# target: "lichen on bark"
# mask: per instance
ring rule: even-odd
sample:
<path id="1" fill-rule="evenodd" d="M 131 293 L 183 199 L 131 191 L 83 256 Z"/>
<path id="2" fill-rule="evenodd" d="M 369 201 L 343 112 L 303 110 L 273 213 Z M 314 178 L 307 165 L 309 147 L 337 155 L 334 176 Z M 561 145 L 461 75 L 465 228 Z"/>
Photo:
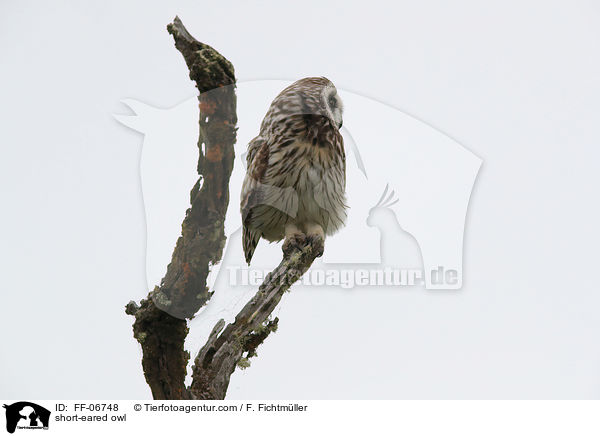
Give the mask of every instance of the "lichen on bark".
<path id="1" fill-rule="evenodd" d="M 279 266 L 269 274 L 254 296 L 237 315 L 234 322 L 227 325 L 222 319 L 215 325 L 206 343 L 197 354 L 192 367 L 192 384 L 187 388 L 185 380 L 190 354 L 183 347 L 188 332 L 187 319 L 191 319 L 213 294 L 206 285 L 210 267 L 221 260 L 225 243 L 224 222 L 229 200 L 229 183 L 234 161 L 234 148 L 237 122 L 234 67 L 228 60 L 211 47 L 194 39 L 185 28 L 177 16 L 167 29 L 174 39 L 176 48 L 181 52 L 189 70 L 189 76 L 196 84 L 199 94 L 198 180 L 190 190 L 190 205 L 182 224 L 182 233 L 178 239 L 164 278 L 139 304 L 133 301 L 126 305 L 125 312 L 135 317 L 133 328 L 134 336 L 141 345 L 144 375 L 155 399 L 224 399 L 231 375 L 237 367 L 248 367 L 250 358 L 256 356 L 256 349 L 269 335 L 277 330 L 279 319 L 270 316 L 284 294 L 306 271 L 319 253 L 319 249 L 310 245 L 295 248 L 285 253 Z"/>

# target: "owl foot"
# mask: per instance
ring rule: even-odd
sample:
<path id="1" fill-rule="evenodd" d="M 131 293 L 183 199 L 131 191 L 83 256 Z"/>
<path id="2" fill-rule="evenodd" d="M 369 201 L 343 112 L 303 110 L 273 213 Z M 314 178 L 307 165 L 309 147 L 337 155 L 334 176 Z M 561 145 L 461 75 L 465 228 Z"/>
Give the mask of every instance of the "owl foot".
<path id="1" fill-rule="evenodd" d="M 301 250 L 305 246 L 307 242 L 305 234 L 299 232 L 290 235 L 286 237 L 284 242 L 282 248 L 284 255 L 290 255 L 293 251 L 297 250 Z"/>
<path id="2" fill-rule="evenodd" d="M 324 238 L 319 234 L 310 234 L 306 236 L 306 244 L 312 246 L 313 253 L 315 253 L 316 257 L 321 257 L 324 252 Z"/>
<path id="3" fill-rule="evenodd" d="M 324 250 L 324 245 L 325 235 L 322 226 L 316 223 L 306 223 L 306 235 L 307 244 L 311 245 L 314 253 L 316 257 L 322 257 Z"/>

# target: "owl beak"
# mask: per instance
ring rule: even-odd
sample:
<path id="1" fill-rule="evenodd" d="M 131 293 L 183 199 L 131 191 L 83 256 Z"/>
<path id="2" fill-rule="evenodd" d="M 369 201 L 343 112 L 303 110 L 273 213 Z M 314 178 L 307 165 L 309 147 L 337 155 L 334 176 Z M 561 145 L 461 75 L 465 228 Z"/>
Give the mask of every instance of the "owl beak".
<path id="1" fill-rule="evenodd" d="M 341 120 L 338 124 L 338 129 L 341 129 L 342 125 L 343 125 L 343 121 Z"/>

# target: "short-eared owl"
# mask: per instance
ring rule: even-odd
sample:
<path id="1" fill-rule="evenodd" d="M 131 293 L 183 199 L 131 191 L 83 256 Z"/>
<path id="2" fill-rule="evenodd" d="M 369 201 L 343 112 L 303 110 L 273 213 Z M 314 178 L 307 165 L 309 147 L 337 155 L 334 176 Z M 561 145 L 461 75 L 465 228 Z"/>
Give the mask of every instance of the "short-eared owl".
<path id="1" fill-rule="evenodd" d="M 249 143 L 247 157 L 247 171 L 241 192 L 241 209 L 243 225 L 243 247 L 248 264 L 261 237 L 269 241 L 278 241 L 285 238 L 284 251 L 293 244 L 301 244 L 308 240 L 312 241 L 322 255 L 324 236 L 333 234 L 342 227 L 346 219 L 345 182 L 345 155 L 342 137 L 338 129 L 342 126 L 342 102 L 333 83 L 324 77 L 311 77 L 299 80 L 283 90 L 273 101 L 262 122 L 259 135 Z"/>

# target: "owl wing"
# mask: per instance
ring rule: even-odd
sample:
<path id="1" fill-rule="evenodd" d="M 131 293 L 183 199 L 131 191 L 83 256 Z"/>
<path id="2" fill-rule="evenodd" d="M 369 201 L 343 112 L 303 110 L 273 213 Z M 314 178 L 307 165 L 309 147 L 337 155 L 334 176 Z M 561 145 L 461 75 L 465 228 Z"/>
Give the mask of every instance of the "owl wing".
<path id="1" fill-rule="evenodd" d="M 256 136 L 248 145 L 248 147 L 246 159 L 247 169 L 249 168 L 255 156 L 258 151 L 266 142 L 264 138 L 260 136 Z"/>
<path id="2" fill-rule="evenodd" d="M 250 228 L 249 224 L 252 220 L 252 210 L 255 205 L 262 203 L 261 195 L 263 191 L 260 188 L 262 183 L 268 166 L 269 158 L 269 149 L 267 141 L 260 136 L 253 139 L 249 144 L 247 158 L 247 172 L 243 183 L 241 197 L 241 210 L 243 229 L 243 246 L 246 262 L 250 264 L 251 259 L 261 236 L 260 233 Z"/>

